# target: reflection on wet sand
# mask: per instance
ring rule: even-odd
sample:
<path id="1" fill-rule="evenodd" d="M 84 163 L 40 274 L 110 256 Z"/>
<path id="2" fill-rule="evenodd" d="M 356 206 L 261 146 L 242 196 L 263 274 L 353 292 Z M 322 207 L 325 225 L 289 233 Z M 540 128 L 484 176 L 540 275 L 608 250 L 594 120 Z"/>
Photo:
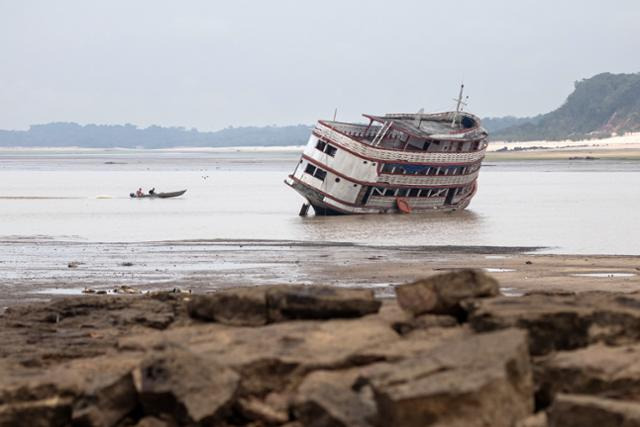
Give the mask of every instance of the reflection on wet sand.
<path id="1" fill-rule="evenodd" d="M 472 210 L 466 210 L 447 213 L 438 212 L 406 215 L 401 214 L 383 215 L 363 215 L 319 216 L 301 217 L 299 223 L 302 235 L 309 241 L 338 241 L 344 239 L 344 236 L 353 236 L 352 241 L 370 242 L 369 237 L 374 237 L 377 244 L 389 246 L 403 244 L 401 236 L 422 236 L 425 245 L 445 245 L 450 244 L 442 236 L 450 236 L 466 232 L 473 234 L 482 229 L 483 217 Z M 405 244 L 415 244 L 415 239 L 413 238 Z"/>

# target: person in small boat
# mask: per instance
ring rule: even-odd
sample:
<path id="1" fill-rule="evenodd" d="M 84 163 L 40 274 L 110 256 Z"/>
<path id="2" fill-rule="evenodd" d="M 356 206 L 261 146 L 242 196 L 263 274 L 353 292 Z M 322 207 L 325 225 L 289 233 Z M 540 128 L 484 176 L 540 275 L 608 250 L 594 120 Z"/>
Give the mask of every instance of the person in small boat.
<path id="1" fill-rule="evenodd" d="M 148 193 L 150 194 L 148 195 L 154 195 L 155 193 L 155 187 L 151 189 L 150 189 Z"/>
<path id="2" fill-rule="evenodd" d="M 136 196 L 138 197 L 142 197 L 144 194 L 142 190 L 142 188 L 139 188 L 136 192 Z"/>

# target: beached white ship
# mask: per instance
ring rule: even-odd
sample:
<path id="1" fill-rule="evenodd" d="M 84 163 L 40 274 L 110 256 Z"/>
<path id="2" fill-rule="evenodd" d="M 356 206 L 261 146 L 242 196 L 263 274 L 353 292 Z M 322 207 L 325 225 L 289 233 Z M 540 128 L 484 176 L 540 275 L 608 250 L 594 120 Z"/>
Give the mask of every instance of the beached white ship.
<path id="1" fill-rule="evenodd" d="M 383 116 L 364 115 L 369 121 L 368 125 L 320 120 L 315 127 L 296 169 L 284 182 L 306 198 L 300 213 L 305 215 L 310 204 L 317 215 L 443 211 L 459 210 L 467 207 L 476 191 L 478 175 L 487 145 L 487 133 L 477 116 L 459 110 L 463 103 L 461 90 L 456 111 L 434 114 L 387 114 Z"/>

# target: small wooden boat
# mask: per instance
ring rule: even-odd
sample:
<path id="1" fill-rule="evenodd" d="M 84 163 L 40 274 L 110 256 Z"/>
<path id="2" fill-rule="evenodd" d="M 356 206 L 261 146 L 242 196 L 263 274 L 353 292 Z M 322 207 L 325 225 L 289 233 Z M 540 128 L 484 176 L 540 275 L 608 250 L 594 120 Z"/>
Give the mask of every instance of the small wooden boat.
<path id="1" fill-rule="evenodd" d="M 130 193 L 130 197 L 133 198 L 169 198 L 178 197 L 184 194 L 187 190 L 183 190 L 172 192 L 163 192 L 148 194 L 144 194 L 140 196 L 139 196 L 134 193 Z"/>

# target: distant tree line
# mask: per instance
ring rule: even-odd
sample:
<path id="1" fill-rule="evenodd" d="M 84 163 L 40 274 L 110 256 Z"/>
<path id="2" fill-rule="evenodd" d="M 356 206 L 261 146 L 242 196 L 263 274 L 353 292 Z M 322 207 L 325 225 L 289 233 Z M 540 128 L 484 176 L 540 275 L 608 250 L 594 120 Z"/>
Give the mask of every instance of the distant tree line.
<path id="1" fill-rule="evenodd" d="M 137 148 L 202 147 L 257 146 L 281 146 L 304 145 L 310 136 L 311 125 L 252 127 L 230 127 L 216 132 L 200 132 L 195 129 L 186 129 L 182 127 L 169 127 L 151 126 L 143 129 L 131 124 L 119 125 L 97 125 L 93 124 L 83 125 L 63 122 L 38 125 L 34 125 L 25 131 L 12 131 L 0 130 L 0 146 L 8 147 L 13 146 L 27 147 L 44 146 L 51 147 L 74 146 L 96 148 Z"/>

